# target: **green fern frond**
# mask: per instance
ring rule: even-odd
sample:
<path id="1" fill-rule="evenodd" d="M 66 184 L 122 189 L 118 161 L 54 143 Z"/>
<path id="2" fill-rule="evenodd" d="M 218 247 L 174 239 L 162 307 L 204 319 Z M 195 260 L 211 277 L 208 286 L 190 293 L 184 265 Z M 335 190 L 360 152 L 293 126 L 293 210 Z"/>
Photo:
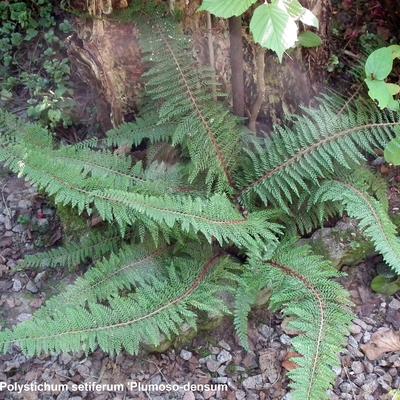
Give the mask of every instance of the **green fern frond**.
<path id="1" fill-rule="evenodd" d="M 290 326 L 301 333 L 292 340 L 293 349 L 302 356 L 292 360 L 299 366 L 288 374 L 292 380 L 291 386 L 294 390 L 292 394 L 294 400 L 319 400 L 327 398 L 326 391 L 332 384 L 336 376 L 332 368 L 339 366 L 339 354 L 345 343 L 352 317 L 349 307 L 348 293 L 338 284 L 333 280 L 340 275 L 329 262 L 324 260 L 319 256 L 313 255 L 308 246 L 302 247 L 296 246 L 295 241 L 291 240 L 285 242 L 277 248 L 271 259 L 263 260 L 256 258 L 249 260 L 256 277 L 264 282 L 272 289 L 272 296 L 269 304 L 272 310 L 283 309 L 284 315 L 294 318 Z"/>
<path id="2" fill-rule="evenodd" d="M 88 270 L 83 277 L 78 277 L 74 284 L 63 289 L 60 295 L 50 298 L 43 309 L 45 313 L 62 309 L 68 306 L 80 306 L 91 303 L 109 299 L 120 294 L 122 290 L 132 290 L 132 288 L 146 284 L 150 285 L 156 280 L 162 278 L 163 269 L 161 268 L 167 259 L 167 250 L 173 250 L 172 246 L 165 245 L 155 248 L 148 245 L 131 245 L 120 246 L 119 251 L 109 257 L 104 259 Z M 37 316 L 43 311 L 39 310 Z"/>
<path id="3" fill-rule="evenodd" d="M 33 268 L 38 269 L 62 267 L 71 268 L 90 260 L 95 260 L 114 252 L 122 245 L 122 239 L 120 233 L 115 229 L 109 229 L 105 230 L 88 232 L 79 242 L 71 242 L 59 247 L 43 252 L 26 256 L 20 268 Z"/>
<path id="4" fill-rule="evenodd" d="M 162 141 L 166 142 L 170 140 L 176 128 L 174 123 L 159 124 L 158 119 L 158 113 L 150 112 L 139 117 L 133 122 L 125 123 L 118 127 L 107 132 L 107 142 L 109 146 L 124 147 L 124 146 L 135 147 L 139 146 L 143 141 L 147 140 L 152 144 L 157 143 Z"/>
<path id="5" fill-rule="evenodd" d="M 200 68 L 189 54 L 190 43 L 184 35 L 177 30 L 176 26 L 167 21 L 153 20 L 149 24 L 146 29 L 152 32 L 148 35 L 144 34 L 141 41 L 144 48 L 147 52 L 147 59 L 151 64 L 150 70 L 145 73 L 146 85 L 146 91 L 154 103 L 159 105 L 159 124 L 173 123 L 177 125 L 172 140 L 173 144 L 181 144 L 188 150 L 193 166 L 190 178 L 192 182 L 198 175 L 206 171 L 206 181 L 210 190 L 215 184 L 216 190 L 232 192 L 236 185 L 233 177 L 237 167 L 238 156 L 240 148 L 240 132 L 237 118 L 233 117 L 221 104 L 214 101 L 213 90 L 216 86 L 213 73 L 204 68 Z"/>
<path id="6" fill-rule="evenodd" d="M 141 345 L 147 342 L 157 346 L 164 336 L 168 338 L 179 333 L 184 325 L 196 327 L 196 315 L 193 310 L 207 311 L 215 315 L 228 312 L 219 296 L 221 292 L 226 291 L 227 276 L 230 276 L 229 270 L 236 267 L 230 259 L 217 254 L 203 264 L 187 260 L 177 261 L 168 267 L 166 279 L 154 279 L 151 285 L 144 284 L 133 294 L 125 297 L 115 296 L 109 299 L 108 304 L 90 303 L 87 307 L 66 307 L 53 313 L 46 314 L 41 312 L 39 318 L 18 325 L 13 331 L 8 330 L 0 332 L 0 351 L 4 353 L 13 344 L 19 345 L 25 353 L 31 355 L 59 351 L 92 351 L 98 346 L 103 350 L 111 354 L 119 353 L 123 349 L 132 354 L 137 354 Z"/>
<path id="7" fill-rule="evenodd" d="M 396 273 L 400 274 L 400 241 L 397 235 L 397 228 L 390 219 L 388 215 L 386 206 L 365 191 L 366 187 L 365 182 L 359 181 L 359 174 L 352 177 L 345 178 L 341 180 L 338 179 L 324 182 L 316 192 L 313 200 L 314 204 L 319 202 L 330 201 L 341 202 L 349 216 L 358 220 L 360 228 L 364 235 L 372 241 L 377 251 L 382 254 L 383 258 L 387 263 Z"/>
<path id="8" fill-rule="evenodd" d="M 310 187 L 319 183 L 320 178 L 328 178 L 333 175 L 335 168 L 342 168 L 349 169 L 351 164 L 359 164 L 364 158 L 364 153 L 372 153 L 376 147 L 381 148 L 394 136 L 394 132 L 400 127 L 400 122 L 397 115 L 392 113 L 383 114 L 374 107 L 362 108 L 358 107 L 356 112 L 344 112 L 339 117 L 328 107 L 322 106 L 314 110 L 305 110 L 306 116 L 298 117 L 292 128 L 277 128 L 272 139 L 266 142 L 265 149 L 260 146 L 256 147 L 252 150 L 247 150 L 249 158 L 243 172 L 238 199 L 248 206 L 252 197 L 257 196 L 266 204 L 275 204 L 289 211 L 287 204 L 293 203 L 293 198 L 297 197 L 301 191 L 309 191 Z"/>

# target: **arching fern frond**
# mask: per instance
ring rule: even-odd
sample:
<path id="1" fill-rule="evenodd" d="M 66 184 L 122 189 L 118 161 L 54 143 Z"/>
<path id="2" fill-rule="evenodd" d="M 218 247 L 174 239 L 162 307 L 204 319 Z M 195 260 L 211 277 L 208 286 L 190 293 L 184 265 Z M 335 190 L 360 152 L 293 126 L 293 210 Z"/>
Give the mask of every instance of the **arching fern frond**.
<path id="1" fill-rule="evenodd" d="M 358 220 L 360 228 L 364 235 L 372 241 L 377 251 L 382 254 L 384 259 L 387 263 L 396 273 L 400 274 L 400 241 L 397 232 L 397 228 L 389 218 L 386 206 L 366 192 L 368 188 L 364 182 L 359 180 L 361 176 L 357 175 L 341 179 L 337 179 L 324 182 L 316 192 L 314 198 L 314 204 L 319 202 L 330 201 L 341 202 L 349 216 Z"/>
<path id="2" fill-rule="evenodd" d="M 92 231 L 88 233 L 78 242 L 69 242 L 62 246 L 57 247 L 45 252 L 29 255 L 24 258 L 21 268 L 33 268 L 38 269 L 62 267 L 67 268 L 71 268 L 90 260 L 95 260 L 114 252 L 121 246 L 123 240 L 119 232 L 115 229 L 112 229 Z"/>
<path id="3" fill-rule="evenodd" d="M 265 143 L 265 148 L 258 146 L 252 150 L 248 150 L 249 160 L 245 165 L 241 182 L 238 200 L 249 206 L 252 197 L 257 196 L 267 205 L 272 203 L 288 210 L 287 204 L 293 203 L 293 198 L 298 196 L 300 191 L 309 191 L 311 186 L 318 184 L 320 178 L 329 178 L 337 168 L 349 169 L 354 163 L 359 164 L 364 158 L 364 153 L 372 153 L 376 147 L 381 148 L 394 136 L 394 132 L 400 128 L 400 121 L 397 114 L 391 113 L 384 114 L 374 107 L 358 107 L 356 111 L 343 112 L 339 117 L 328 107 L 322 106 L 314 110 L 307 109 L 305 116 L 298 117 L 292 128 L 277 128 L 273 138 Z"/>
<path id="4" fill-rule="evenodd" d="M 159 124 L 173 123 L 177 125 L 172 140 L 173 144 L 181 144 L 188 149 L 193 166 L 190 178 L 192 182 L 202 172 L 207 172 L 206 181 L 210 190 L 215 184 L 216 190 L 232 193 L 236 186 L 234 179 L 240 148 L 240 131 L 238 127 L 238 119 L 234 117 L 219 103 L 213 101 L 215 84 L 214 77 L 212 73 L 204 68 L 199 67 L 189 54 L 189 41 L 176 27 L 167 20 L 163 21 L 154 19 L 142 28 L 142 46 L 147 52 L 147 59 L 151 64 L 150 70 L 145 73 L 146 85 L 146 92 L 155 104 L 159 105 Z M 144 34 L 148 30 L 150 35 Z"/>
<path id="5" fill-rule="evenodd" d="M 134 294 L 127 296 L 117 296 L 110 298 L 107 305 L 99 303 L 90 303 L 88 307 L 67 307 L 56 312 L 47 314 L 41 312 L 39 317 L 19 325 L 12 331 L 8 330 L 0 332 L 0 351 L 5 352 L 13 344 L 18 344 L 24 352 L 30 355 L 53 352 L 86 350 L 91 351 L 98 347 L 111 354 L 119 353 L 123 349 L 132 354 L 137 354 L 141 345 L 147 342 L 158 346 L 163 335 L 168 338 L 179 333 L 183 325 L 196 326 L 196 315 L 193 310 L 202 310 L 217 315 L 228 311 L 219 297 L 220 292 L 226 291 L 226 285 L 230 275 L 230 269 L 237 268 L 230 259 L 217 254 L 204 263 L 186 260 L 177 261 L 168 268 L 167 277 L 163 279 L 155 279 L 151 286 L 143 285 Z"/>
<path id="6" fill-rule="evenodd" d="M 250 258 L 250 268 L 256 279 L 264 282 L 272 291 L 270 306 L 273 311 L 282 309 L 285 315 L 294 319 L 291 323 L 291 327 L 301 333 L 291 341 L 295 351 L 302 356 L 292 360 L 299 366 L 288 374 L 292 380 L 291 386 L 294 390 L 292 394 L 294 400 L 320 400 L 326 398 L 326 391 L 332 384 L 335 378 L 333 368 L 339 365 L 339 354 L 345 342 L 352 316 L 349 307 L 348 293 L 334 280 L 339 275 L 329 262 L 324 260 L 319 256 L 313 255 L 308 246 L 302 247 L 297 246 L 294 240 L 289 240 L 280 245 L 270 259 L 263 260 L 257 257 Z M 238 310 L 236 317 L 240 324 L 242 330 L 246 316 L 241 314 Z M 244 307 L 247 314 L 248 307 Z"/>

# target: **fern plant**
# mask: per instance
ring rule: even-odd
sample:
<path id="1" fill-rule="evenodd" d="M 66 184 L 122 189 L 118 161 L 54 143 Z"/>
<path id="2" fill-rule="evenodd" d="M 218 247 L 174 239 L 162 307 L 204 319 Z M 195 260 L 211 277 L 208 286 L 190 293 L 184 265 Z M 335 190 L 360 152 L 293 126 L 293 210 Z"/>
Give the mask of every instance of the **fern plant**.
<path id="1" fill-rule="evenodd" d="M 398 115 L 393 112 L 382 112 L 373 105 L 360 102 L 348 104 L 338 95 L 323 96 L 317 108 L 303 110 L 301 115 L 288 118 L 287 124 L 277 128 L 270 140 L 247 138 L 239 119 L 231 115 L 223 103 L 214 101 L 215 83 L 207 70 L 197 65 L 188 54 L 190 43 L 173 21 L 143 13 L 137 20 L 149 69 L 145 76 L 146 104 L 137 120 L 110 131 L 106 140 L 91 141 L 71 146 L 61 146 L 45 128 L 26 123 L 5 112 L 0 113 L 0 159 L 10 169 L 53 197 L 55 202 L 72 207 L 84 217 L 95 214 L 111 227 L 102 233 L 90 233 L 79 242 L 27 258 L 24 267 L 69 267 L 82 262 L 92 262 L 92 267 L 62 294 L 49 300 L 33 319 L 0 333 L 0 351 L 5 352 L 16 345 L 29 355 L 52 352 L 102 349 L 113 354 L 125 350 L 135 355 L 146 342 L 157 346 L 163 338 L 175 335 L 185 326 L 196 327 L 199 312 L 212 314 L 233 313 L 238 334 L 247 350 L 247 317 L 260 291 L 269 287 L 273 293 L 269 306 L 293 317 L 293 327 L 301 333 L 292 342 L 300 357 L 294 360 L 298 366 L 291 374 L 294 399 L 321 400 L 334 379 L 333 369 L 338 363 L 338 355 L 344 343 L 352 316 L 348 296 L 335 280 L 339 275 L 329 262 L 313 254 L 310 248 L 297 246 L 298 235 L 316 228 L 331 216 L 347 213 L 360 221 L 361 228 L 392 268 L 400 272 L 398 237 L 388 215 L 384 184 L 364 168 L 366 154 L 386 145 L 400 127 Z M 175 146 L 180 157 L 173 165 L 114 154 L 113 146 L 151 146 L 156 143 Z M 236 296 L 236 310 L 228 310 L 221 295 L 228 290 Z"/>

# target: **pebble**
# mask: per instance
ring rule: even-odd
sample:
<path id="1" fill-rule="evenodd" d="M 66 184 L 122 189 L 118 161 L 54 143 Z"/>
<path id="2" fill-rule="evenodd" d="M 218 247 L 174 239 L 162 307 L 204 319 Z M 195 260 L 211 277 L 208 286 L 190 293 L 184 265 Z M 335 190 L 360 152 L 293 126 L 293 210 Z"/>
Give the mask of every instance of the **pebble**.
<path id="1" fill-rule="evenodd" d="M 263 384 L 263 379 L 262 374 L 258 374 L 260 375 L 251 376 L 245 379 L 242 383 L 243 387 L 246 389 L 251 389 L 255 390 L 256 389 L 260 390 L 262 388 Z"/>
<path id="2" fill-rule="evenodd" d="M 400 301 L 394 298 L 394 300 L 393 298 L 389 304 L 389 308 L 393 309 L 394 310 L 400 310 Z"/>
<path id="3" fill-rule="evenodd" d="M 291 339 L 288 335 L 284 334 L 280 336 L 280 340 L 282 344 L 286 345 L 290 345 L 291 343 Z"/>
<path id="4" fill-rule="evenodd" d="M 221 363 L 213 359 L 208 359 L 206 363 L 207 369 L 211 372 L 216 372 L 220 366 L 221 364 Z"/>
<path id="5" fill-rule="evenodd" d="M 372 380 L 362 385 L 361 389 L 365 392 L 365 393 L 370 394 L 374 393 L 377 389 L 378 387 L 378 383 L 376 380 Z"/>
<path id="6" fill-rule="evenodd" d="M 13 285 L 12 290 L 15 292 L 19 292 L 22 288 L 22 284 L 20 280 L 18 279 L 13 279 Z"/>
<path id="7" fill-rule="evenodd" d="M 222 340 L 218 342 L 218 345 L 222 348 L 228 351 L 231 351 L 231 346 L 224 340 Z"/>
<path id="8" fill-rule="evenodd" d="M 362 328 L 359 325 L 353 324 L 350 329 L 350 332 L 354 335 L 356 335 L 362 332 Z"/>
<path id="9" fill-rule="evenodd" d="M 195 397 L 194 393 L 190 391 L 191 392 L 185 392 L 185 394 L 183 398 L 183 400 L 195 400 Z"/>
<path id="10" fill-rule="evenodd" d="M 223 350 L 218 354 L 217 359 L 217 361 L 221 364 L 227 363 L 231 361 L 232 360 L 232 356 L 228 351 L 224 350 Z"/>
<path id="11" fill-rule="evenodd" d="M 352 369 L 355 374 L 360 374 L 364 372 L 364 368 L 362 362 L 360 361 L 354 361 L 351 366 Z"/>
<path id="12" fill-rule="evenodd" d="M 182 349 L 180 353 L 180 356 L 183 360 L 188 361 L 192 358 L 193 354 L 193 353 L 184 349 Z"/>
<path id="13" fill-rule="evenodd" d="M 33 281 L 29 280 L 26 286 L 26 288 L 29 292 L 33 293 L 33 294 L 38 292 L 39 291 L 37 287 L 33 282 Z"/>
<path id="14" fill-rule="evenodd" d="M 362 320 L 357 318 L 358 319 L 354 319 L 353 323 L 354 321 L 355 324 L 360 326 L 363 330 L 367 330 L 367 324 Z"/>
<path id="15" fill-rule="evenodd" d="M 259 329 L 259 330 L 261 334 L 264 338 L 269 339 L 273 336 L 274 332 L 274 329 L 271 327 L 265 324 L 262 324 Z"/>
<path id="16" fill-rule="evenodd" d="M 244 400 L 246 397 L 246 392 L 242 390 L 238 390 L 237 392 L 236 390 L 236 400 Z"/>

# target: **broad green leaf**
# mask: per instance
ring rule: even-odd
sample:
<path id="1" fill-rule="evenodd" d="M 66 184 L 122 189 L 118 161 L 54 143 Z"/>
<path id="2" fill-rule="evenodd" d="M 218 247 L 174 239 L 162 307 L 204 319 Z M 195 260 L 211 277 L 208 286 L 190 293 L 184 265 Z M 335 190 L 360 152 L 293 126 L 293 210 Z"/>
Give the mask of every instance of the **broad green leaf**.
<path id="1" fill-rule="evenodd" d="M 318 29 L 319 27 L 319 21 L 317 17 L 309 10 L 305 8 L 303 13 L 300 17 L 300 21 L 306 25 L 314 27 Z"/>
<path id="2" fill-rule="evenodd" d="M 322 42 L 321 38 L 316 34 L 310 31 L 306 31 L 299 34 L 298 39 L 298 43 L 302 46 L 308 48 L 321 46 Z"/>
<path id="3" fill-rule="evenodd" d="M 218 17 L 227 18 L 234 16 L 239 16 L 245 12 L 249 7 L 258 0 L 203 0 L 202 4 L 198 10 L 199 11 L 207 11 L 214 15 Z"/>
<path id="4" fill-rule="evenodd" d="M 304 12 L 305 8 L 302 6 L 298 0 L 291 0 L 287 5 L 287 9 L 290 16 L 295 19 L 299 19 Z"/>
<path id="5" fill-rule="evenodd" d="M 250 23 L 250 29 L 253 34 L 255 41 L 264 47 L 272 50 L 277 53 L 279 60 L 282 61 L 282 58 L 285 51 L 295 45 L 297 39 L 298 29 L 294 19 L 289 14 L 284 4 L 280 0 L 276 0 L 269 4 L 264 4 L 259 6 L 254 13 Z"/>
<path id="6" fill-rule="evenodd" d="M 393 59 L 392 52 L 390 48 L 385 47 L 375 51 L 371 53 L 367 60 L 365 67 L 365 72 L 368 79 L 384 80 L 389 75 L 392 70 L 393 66 Z"/>
<path id="7" fill-rule="evenodd" d="M 387 162 L 395 166 L 396 166 L 400 165 L 400 137 L 396 137 L 389 142 L 385 148 L 384 153 L 384 157 Z"/>
<path id="8" fill-rule="evenodd" d="M 385 277 L 381 275 L 378 275 L 373 279 L 371 283 L 371 287 L 374 292 L 382 294 L 391 296 L 398 292 L 400 289 L 400 284 L 399 280 L 394 281 Z"/>
<path id="9" fill-rule="evenodd" d="M 391 110 L 395 111 L 399 109 L 399 101 L 394 100 L 393 96 L 400 92 L 400 86 L 395 84 L 387 83 L 384 81 L 378 80 L 364 79 L 369 89 L 368 93 L 371 98 L 377 101 L 380 108 L 382 109 L 387 108 Z"/>
<path id="10" fill-rule="evenodd" d="M 393 59 L 400 58 L 400 45 L 392 45 L 387 47 L 392 51 L 392 55 Z"/>

